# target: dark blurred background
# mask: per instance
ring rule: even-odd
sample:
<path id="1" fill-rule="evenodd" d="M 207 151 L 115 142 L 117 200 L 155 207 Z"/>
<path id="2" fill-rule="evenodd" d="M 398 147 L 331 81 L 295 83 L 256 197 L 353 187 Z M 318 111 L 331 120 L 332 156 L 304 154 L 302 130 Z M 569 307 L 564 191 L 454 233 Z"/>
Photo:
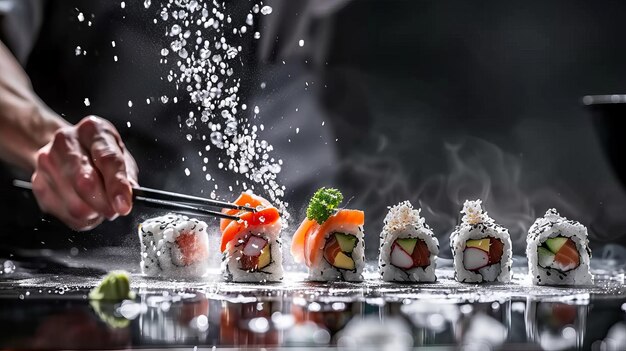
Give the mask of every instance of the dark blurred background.
<path id="1" fill-rule="evenodd" d="M 581 102 L 584 95 L 626 93 L 626 50 L 624 46 L 626 3 L 622 1 L 549 1 L 504 2 L 355 0 L 351 1 L 313 0 L 307 1 L 277 0 L 265 2 L 274 8 L 271 15 L 260 18 L 261 41 L 241 39 L 248 49 L 242 74 L 245 100 L 262 111 L 255 123 L 265 123 L 264 137 L 274 145 L 276 155 L 285 161 L 280 179 L 286 186 L 293 221 L 290 232 L 303 217 L 307 199 L 317 186 L 332 185 L 343 190 L 350 207 L 365 209 L 368 252 L 373 257 L 387 206 L 409 198 L 418 207 L 445 247 L 465 199 L 482 198 L 489 214 L 510 230 L 516 253 L 524 251 L 526 229 L 550 207 L 588 226 L 593 250 L 607 243 L 625 243 L 626 225 L 626 199 L 624 188 L 602 148 L 589 111 Z M 140 165 L 142 185 L 206 196 L 214 186 L 205 182 L 197 152 L 205 147 L 200 140 L 186 141 L 187 128 L 179 124 L 189 110 L 188 95 L 163 79 L 175 63 L 160 64 L 160 49 L 166 46 L 166 23 L 152 24 L 159 12 L 158 0 L 147 10 L 141 2 L 128 2 L 123 10 L 118 1 L 67 1 L 47 3 L 31 52 L 23 61 L 39 94 L 55 110 L 74 122 L 90 112 L 113 119 Z M 136 245 L 133 226 L 137 217 L 116 225 L 107 224 L 90 235 L 60 230 L 54 240 L 63 245 L 69 237 L 85 246 L 107 244 Z M 35 222 L 39 229 L 20 244 L 40 246 L 44 223 L 26 213 L 35 213 L 15 205 L 29 203 L 6 185 L 11 176 L 4 172 L 2 210 L 16 229 Z M 253 3 L 231 1 L 233 11 L 242 19 Z M 94 16 L 91 28 L 76 20 L 77 10 Z M 182 103 L 164 105 L 157 102 L 161 95 L 178 96 Z M 218 182 L 232 183 L 232 176 L 209 167 Z M 86 55 L 75 56 L 77 44 L 88 51 Z M 232 198 L 225 186 L 217 192 L 227 199 Z M 201 135 L 201 126 L 195 126 L 191 133 Z M 87 96 L 91 101 L 89 108 L 82 103 Z M 190 168 L 191 177 L 184 176 L 183 169 Z"/>

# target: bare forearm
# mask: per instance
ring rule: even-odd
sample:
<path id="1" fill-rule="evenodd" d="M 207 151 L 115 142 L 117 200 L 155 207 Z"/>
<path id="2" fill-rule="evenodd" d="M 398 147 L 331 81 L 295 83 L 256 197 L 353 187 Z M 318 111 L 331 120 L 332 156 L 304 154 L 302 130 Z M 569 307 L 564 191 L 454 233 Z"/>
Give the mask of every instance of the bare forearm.
<path id="1" fill-rule="evenodd" d="M 31 172 L 35 169 L 37 151 L 51 140 L 58 129 L 68 125 L 66 121 L 50 110 L 37 96 L 33 90 L 26 74 L 7 48 L 0 41 L 0 94 L 0 158 Z"/>

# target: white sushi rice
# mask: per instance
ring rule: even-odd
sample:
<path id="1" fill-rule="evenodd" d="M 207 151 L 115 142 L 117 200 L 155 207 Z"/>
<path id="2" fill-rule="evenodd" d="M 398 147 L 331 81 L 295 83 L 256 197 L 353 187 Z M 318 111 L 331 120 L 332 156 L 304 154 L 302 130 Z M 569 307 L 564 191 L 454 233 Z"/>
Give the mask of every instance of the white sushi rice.
<path id="1" fill-rule="evenodd" d="M 167 215 L 149 219 L 140 224 L 138 230 L 141 246 L 141 268 L 143 275 L 155 277 L 186 278 L 195 278 L 204 276 L 207 272 L 209 248 L 207 230 L 207 224 L 199 220 L 176 214 L 167 214 Z M 196 244 L 201 246 L 198 250 L 204 249 L 207 257 L 191 264 L 184 264 L 185 258 L 176 241 L 181 234 L 190 234 L 196 236 Z"/>
<path id="2" fill-rule="evenodd" d="M 578 222 L 570 220 L 562 216 L 554 209 L 549 209 L 543 217 L 537 219 L 529 230 L 527 241 L 527 253 L 529 269 L 529 274 L 534 284 L 539 285 L 589 285 L 593 284 L 593 275 L 591 274 L 589 265 L 591 254 L 589 247 L 587 228 Z M 565 273 L 557 269 L 548 268 L 544 268 L 538 265 L 538 247 L 542 245 L 546 240 L 558 236 L 569 238 L 575 243 L 580 259 L 580 263 L 578 267 Z"/>
<path id="3" fill-rule="evenodd" d="M 496 281 L 504 283 L 511 281 L 512 251 L 512 246 L 508 230 L 495 222 L 486 212 L 482 210 L 482 200 L 477 200 L 473 201 L 466 201 L 461 212 L 463 215 L 461 223 L 450 236 L 450 245 L 452 252 L 456 280 L 460 282 L 470 283 L 491 282 Z M 500 240 L 503 244 L 503 253 L 500 262 L 480 269 L 476 272 L 466 270 L 463 260 L 467 240 L 488 238 L 489 236 Z"/>
<path id="4" fill-rule="evenodd" d="M 357 242 L 351 254 L 351 258 L 355 261 L 355 270 L 351 271 L 343 269 L 339 269 L 331 265 L 322 255 L 319 264 L 308 269 L 308 279 L 311 281 L 342 281 L 359 282 L 363 280 L 362 272 L 365 264 L 364 249 L 364 231 L 362 226 L 340 224 L 334 227 L 330 227 L 324 237 L 324 245 L 330 235 L 336 232 L 353 235 L 357 238 Z M 318 249 L 323 250 L 323 246 Z"/>
<path id="5" fill-rule="evenodd" d="M 390 209 L 384 220 L 384 226 L 380 236 L 380 245 L 379 266 L 381 277 L 384 281 L 407 282 L 432 282 L 436 281 L 435 269 L 437 256 L 439 252 L 439 243 L 433 232 L 425 223 L 425 219 L 421 217 L 419 209 L 414 209 L 409 201 L 404 201 L 390 208 Z M 429 260 L 430 264 L 425 267 L 417 267 L 406 270 L 396 267 L 391 264 L 391 255 L 393 244 L 396 240 L 401 238 L 416 238 L 425 242 L 430 253 Z"/>
<path id="6" fill-rule="evenodd" d="M 270 225 L 265 225 L 251 226 L 237 235 L 229 244 L 223 256 L 221 268 L 223 276 L 226 281 L 239 282 L 256 282 L 260 283 L 269 282 L 280 282 L 283 278 L 283 267 L 282 244 L 280 237 L 280 233 L 282 229 L 282 221 L 279 220 Z M 259 236 L 267 241 L 270 246 L 271 261 L 269 265 L 257 271 L 248 271 L 241 268 L 240 260 L 243 254 L 243 245 L 251 235 Z"/>

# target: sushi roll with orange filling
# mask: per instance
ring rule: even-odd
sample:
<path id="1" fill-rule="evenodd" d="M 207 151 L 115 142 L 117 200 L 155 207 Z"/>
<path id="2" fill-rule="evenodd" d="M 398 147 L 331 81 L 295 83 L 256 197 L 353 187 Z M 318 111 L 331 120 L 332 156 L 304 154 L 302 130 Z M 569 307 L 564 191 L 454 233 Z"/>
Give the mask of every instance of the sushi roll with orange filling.
<path id="1" fill-rule="evenodd" d="M 338 209 L 338 205 L 342 202 L 343 196 L 337 189 L 321 188 L 316 192 L 311 200 L 307 209 L 307 216 L 294 234 L 291 251 L 297 263 L 305 263 L 308 268 L 309 280 L 316 281 L 362 281 L 362 273 L 364 266 L 364 233 L 363 229 L 364 221 L 364 212 L 359 210 Z"/>
<path id="2" fill-rule="evenodd" d="M 141 267 L 142 273 L 148 276 L 159 276 L 175 278 L 193 278 L 201 277 L 206 274 L 208 268 L 209 248 L 207 230 L 207 224 L 199 220 L 176 214 L 168 214 L 164 216 L 149 219 L 140 224 L 138 232 L 141 246 Z"/>
<path id="3" fill-rule="evenodd" d="M 431 229 L 425 223 L 424 218 L 420 216 L 420 209 L 414 209 L 409 201 L 405 201 L 391 207 L 384 221 L 384 226 L 380 236 L 381 244 L 380 248 L 379 265 L 381 277 L 384 281 L 407 282 L 432 282 L 436 281 L 435 269 L 437 256 L 439 252 L 439 244 Z"/>
<path id="4" fill-rule="evenodd" d="M 225 280 L 236 282 L 275 282 L 283 280 L 282 249 L 282 243 L 280 237 L 283 223 L 278 210 L 263 198 L 244 191 L 234 204 L 256 208 L 255 212 L 232 210 L 225 210 L 224 212 L 231 215 L 236 215 L 240 217 L 240 221 L 222 219 L 220 223 L 220 229 L 222 233 L 220 250 L 223 252 L 222 271 Z"/>
<path id="5" fill-rule="evenodd" d="M 466 201 L 461 212 L 463 216 L 460 224 L 451 235 L 450 242 L 453 258 L 456 281 L 469 283 L 490 282 L 509 282 L 511 278 L 512 252 L 510 236 L 508 230 L 495 222 L 482 208 L 481 200 Z"/>
<path id="6" fill-rule="evenodd" d="M 530 274 L 534 284 L 541 285 L 588 285 L 593 284 L 593 277 L 590 272 L 589 264 L 591 255 L 589 247 L 587 230 L 585 226 L 575 221 L 568 220 L 560 215 L 555 209 L 549 209 L 542 218 L 538 218 L 531 227 L 527 239 L 527 254 Z"/>

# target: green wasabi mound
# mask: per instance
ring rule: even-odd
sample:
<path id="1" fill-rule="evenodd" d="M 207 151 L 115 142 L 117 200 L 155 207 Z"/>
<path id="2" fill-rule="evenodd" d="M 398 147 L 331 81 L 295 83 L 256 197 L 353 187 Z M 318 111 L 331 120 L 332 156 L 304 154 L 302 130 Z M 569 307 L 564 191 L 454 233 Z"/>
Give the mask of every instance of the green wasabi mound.
<path id="1" fill-rule="evenodd" d="M 94 287 L 89 294 L 89 299 L 94 300 L 120 301 L 122 300 L 134 298 L 134 294 L 130 289 L 130 279 L 129 274 L 125 271 L 112 271 L 105 276 L 98 286 Z"/>
<path id="2" fill-rule="evenodd" d="M 339 190 L 332 188 L 327 188 L 323 187 L 315 192 L 309 203 L 306 213 L 308 219 L 314 220 L 321 225 L 328 219 L 343 200 L 343 195 Z"/>

